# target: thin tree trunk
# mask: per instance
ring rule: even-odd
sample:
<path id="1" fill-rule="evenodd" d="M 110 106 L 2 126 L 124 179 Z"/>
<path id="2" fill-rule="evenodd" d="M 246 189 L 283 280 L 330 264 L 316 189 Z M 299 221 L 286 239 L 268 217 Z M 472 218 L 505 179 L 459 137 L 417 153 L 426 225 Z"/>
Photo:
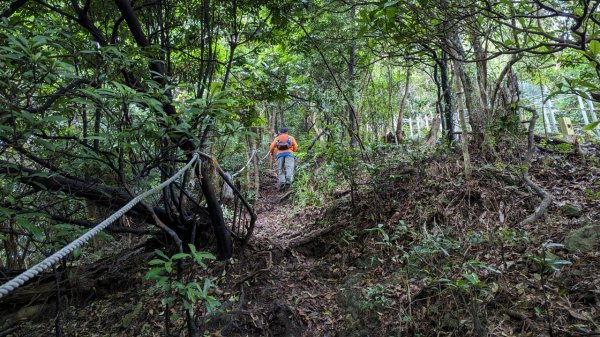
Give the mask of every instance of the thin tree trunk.
<path id="1" fill-rule="evenodd" d="M 465 103 L 469 116 L 469 120 L 472 130 L 474 143 L 476 147 L 480 147 L 484 140 L 484 132 L 485 120 L 483 116 L 477 95 L 478 90 L 473 84 L 473 82 L 466 68 L 465 64 L 462 60 L 466 60 L 466 54 L 457 32 L 452 32 L 450 37 L 451 47 L 450 49 L 456 54 L 452 56 L 456 75 L 460 80 L 464 93 Z M 465 132 L 464 126 L 462 131 Z"/>
<path id="2" fill-rule="evenodd" d="M 403 97 L 399 109 L 398 116 L 398 120 L 396 126 L 396 133 L 395 131 L 396 139 L 396 143 L 399 143 L 403 138 L 402 126 L 403 122 L 404 114 L 406 106 L 408 101 L 408 97 L 410 82 L 410 74 L 411 68 L 407 67 L 406 71 L 405 80 L 405 84 L 404 88 Z"/>
<path id="3" fill-rule="evenodd" d="M 349 95 L 348 113 L 350 124 L 350 146 L 355 148 L 358 143 L 358 140 L 356 135 L 359 131 L 357 115 L 354 102 L 355 98 L 355 76 L 356 50 L 356 44 L 355 40 L 352 40 L 349 53 L 348 66 Z M 350 12 L 350 21 L 352 24 L 355 22 L 356 8 L 357 7 L 353 6 Z"/>
<path id="4" fill-rule="evenodd" d="M 440 63 L 441 87 L 443 92 L 444 106 L 444 118 L 446 126 L 447 138 L 448 142 L 452 142 L 456 139 L 454 134 L 456 129 L 454 122 L 454 117 L 455 115 L 453 97 L 449 78 L 448 55 L 446 52 L 442 52 L 442 59 Z"/>
<path id="5" fill-rule="evenodd" d="M 461 143 L 464 165 L 464 173 L 467 180 L 471 177 L 472 170 L 470 158 L 469 147 L 469 139 L 467 127 L 467 123 L 464 112 L 463 101 L 460 97 L 457 97 L 459 119 L 462 131 Z M 465 103 L 467 102 L 466 94 L 462 85 L 459 75 L 455 75 L 456 86 L 457 88 L 457 92 L 463 94 Z M 461 72 L 459 61 L 454 60 L 454 67 L 455 73 Z"/>
<path id="6" fill-rule="evenodd" d="M 254 157 L 252 162 L 254 175 L 254 201 L 258 200 L 260 191 L 260 176 L 259 161 L 262 157 L 257 153 Z M 258 151 L 261 143 L 260 130 L 257 126 L 254 129 L 256 133 L 254 140 L 255 140 L 255 149 Z"/>
<path id="7" fill-rule="evenodd" d="M 229 43 L 230 47 L 229 52 L 229 56 L 224 76 L 223 77 L 223 82 L 221 90 L 225 90 L 231 70 L 233 62 L 235 51 L 238 44 L 239 36 L 237 29 L 237 0 L 231 0 L 231 20 L 233 20 L 232 29 L 232 34 L 231 32 Z"/>
<path id="8" fill-rule="evenodd" d="M 489 111 L 491 107 L 489 102 L 488 95 L 489 88 L 488 83 L 487 56 L 487 52 L 481 44 L 479 37 L 474 37 L 472 43 L 474 52 L 475 52 L 477 71 L 477 82 L 479 89 L 479 93 L 480 105 L 482 112 L 485 117 L 490 117 Z"/>

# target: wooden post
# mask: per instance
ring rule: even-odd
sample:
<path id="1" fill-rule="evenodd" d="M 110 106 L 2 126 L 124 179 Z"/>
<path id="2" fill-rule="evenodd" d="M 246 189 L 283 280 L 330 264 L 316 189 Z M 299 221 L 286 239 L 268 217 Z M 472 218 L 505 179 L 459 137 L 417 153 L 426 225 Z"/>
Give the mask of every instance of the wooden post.
<path id="1" fill-rule="evenodd" d="M 572 127 L 572 123 L 569 117 L 560 117 L 559 120 L 560 129 L 562 134 L 567 141 L 571 141 L 571 139 L 575 134 L 575 133 Z"/>

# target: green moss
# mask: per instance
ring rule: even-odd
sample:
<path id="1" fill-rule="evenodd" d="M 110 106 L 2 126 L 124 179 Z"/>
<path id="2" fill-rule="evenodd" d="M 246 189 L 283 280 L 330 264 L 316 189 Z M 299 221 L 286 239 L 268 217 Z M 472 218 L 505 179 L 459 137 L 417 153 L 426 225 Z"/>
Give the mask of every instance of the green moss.
<path id="1" fill-rule="evenodd" d="M 579 206 L 567 203 L 562 206 L 561 205 L 561 210 L 564 215 L 570 218 L 574 218 L 578 217 L 582 215 L 582 211 L 580 207 Z"/>
<path id="2" fill-rule="evenodd" d="M 564 241 L 565 246 L 569 251 L 574 252 L 587 252 L 593 250 L 595 247 L 600 245 L 600 225 L 587 225 L 571 232 L 572 233 L 568 234 Z"/>

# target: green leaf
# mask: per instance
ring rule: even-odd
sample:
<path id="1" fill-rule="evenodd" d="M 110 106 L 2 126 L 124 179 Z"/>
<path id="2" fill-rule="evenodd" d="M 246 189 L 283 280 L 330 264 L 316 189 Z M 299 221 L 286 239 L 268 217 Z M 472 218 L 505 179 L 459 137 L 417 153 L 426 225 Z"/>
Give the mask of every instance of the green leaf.
<path id="1" fill-rule="evenodd" d="M 564 246 L 563 244 L 552 242 L 546 242 L 548 243 L 544 243 L 542 246 L 546 248 L 563 248 Z"/>
<path id="2" fill-rule="evenodd" d="M 155 250 L 155 254 L 159 255 L 158 256 L 162 257 L 166 260 L 170 260 L 170 259 L 165 253 L 160 250 L 156 249 L 158 250 Z"/>
<path id="3" fill-rule="evenodd" d="M 146 273 L 145 278 L 147 280 L 153 280 L 162 273 L 163 269 L 161 268 L 152 268 Z"/>
<path id="4" fill-rule="evenodd" d="M 400 0 L 390 0 L 392 1 L 388 1 L 384 4 L 383 8 L 385 8 L 396 5 L 399 1 Z"/>
<path id="5" fill-rule="evenodd" d="M 45 140 L 41 139 L 36 139 L 35 142 L 41 145 L 48 150 L 53 151 L 54 151 L 57 149 L 57 145 L 55 143 L 49 142 Z"/>
<path id="6" fill-rule="evenodd" d="M 209 293 L 208 292 L 208 291 L 212 285 L 212 284 L 209 278 L 205 279 L 203 288 L 202 292 L 205 294 Z"/>
<path id="7" fill-rule="evenodd" d="M 594 57 L 594 58 L 600 54 L 600 41 L 596 40 L 592 40 L 588 45 L 589 51 Z"/>
<path id="8" fill-rule="evenodd" d="M 173 255 L 171 258 L 171 260 L 175 261 L 187 258 L 188 257 L 190 257 L 190 255 L 186 253 L 180 253 Z"/>
<path id="9" fill-rule="evenodd" d="M 478 275 L 473 273 L 469 274 L 464 275 L 465 279 L 467 279 L 471 284 L 475 285 L 479 284 L 480 281 Z"/>
<path id="10" fill-rule="evenodd" d="M 165 305 L 170 305 L 175 301 L 175 297 L 166 297 L 168 298 L 163 298 L 161 301 L 162 304 Z"/>
<path id="11" fill-rule="evenodd" d="M 150 261 L 147 263 L 150 265 L 163 265 L 166 261 L 158 259 L 154 259 Z"/>
<path id="12" fill-rule="evenodd" d="M 34 224 L 32 223 L 26 218 L 22 216 L 17 216 L 15 219 L 16 223 L 22 228 L 26 230 L 31 233 L 34 238 L 38 241 L 42 241 L 46 238 L 42 230 Z"/>
<path id="13" fill-rule="evenodd" d="M 594 122 L 593 122 L 582 127 L 584 128 L 581 128 L 585 131 L 593 131 L 600 123 L 600 121 L 596 121 Z"/>

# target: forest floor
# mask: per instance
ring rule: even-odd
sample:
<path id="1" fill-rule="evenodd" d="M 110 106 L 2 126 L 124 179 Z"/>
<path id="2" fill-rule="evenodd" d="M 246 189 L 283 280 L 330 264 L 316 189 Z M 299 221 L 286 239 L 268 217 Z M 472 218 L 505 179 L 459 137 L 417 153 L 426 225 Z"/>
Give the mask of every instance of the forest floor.
<path id="1" fill-rule="evenodd" d="M 252 240 L 229 261 L 211 263 L 210 269 L 187 275 L 193 279 L 214 278 L 213 295 L 222 303 L 218 313 L 205 315 L 200 335 L 216 336 L 591 336 L 600 334 L 600 160 L 595 147 L 585 156 L 542 148 L 530 170 L 532 180 L 552 195 L 552 202 L 540 220 L 520 227 L 516 225 L 532 213 L 542 199 L 519 180 L 519 163 L 479 162 L 471 180 L 462 176 L 462 166 L 454 154 L 430 156 L 410 165 L 410 171 L 402 164 L 386 168 L 384 184 L 367 185 L 357 192 L 354 200 L 343 190 L 325 207 L 298 207 L 294 189 L 280 193 L 276 188 L 276 175 L 269 170 L 263 178 L 256 210 L 258 219 Z M 52 314 L 38 323 L 17 325 L 17 330 L 0 336 L 48 336 L 59 325 L 66 336 L 165 336 L 165 307 L 161 303 L 161 294 L 143 277 L 152 254 L 139 249 L 129 254 L 136 257 L 108 261 L 133 260 L 137 268 L 129 269 L 127 275 L 112 275 L 111 280 L 120 280 L 109 293 L 67 303 L 56 325 Z M 181 318 L 171 322 L 170 332 L 186 334 Z M 586 229 L 582 236 L 573 238 L 573 233 Z"/>

